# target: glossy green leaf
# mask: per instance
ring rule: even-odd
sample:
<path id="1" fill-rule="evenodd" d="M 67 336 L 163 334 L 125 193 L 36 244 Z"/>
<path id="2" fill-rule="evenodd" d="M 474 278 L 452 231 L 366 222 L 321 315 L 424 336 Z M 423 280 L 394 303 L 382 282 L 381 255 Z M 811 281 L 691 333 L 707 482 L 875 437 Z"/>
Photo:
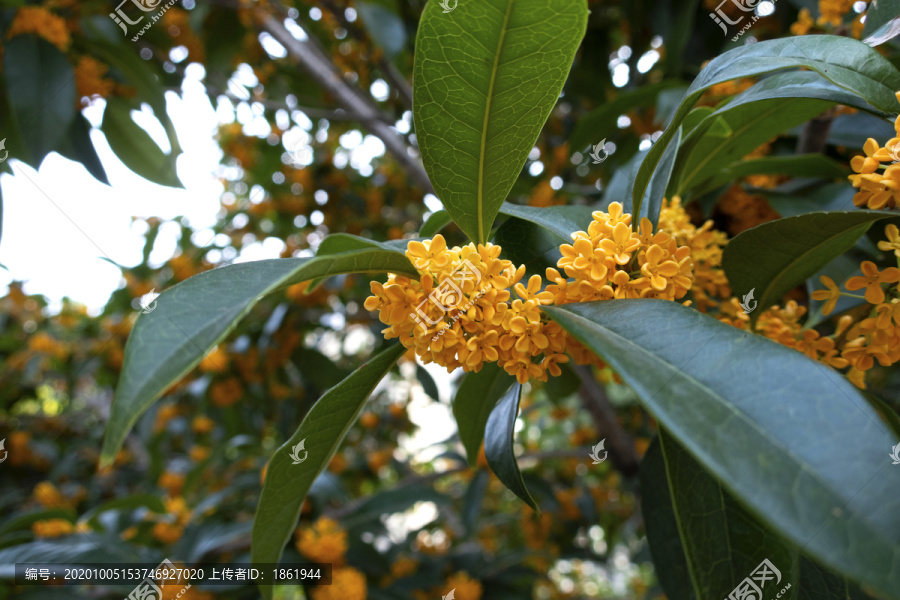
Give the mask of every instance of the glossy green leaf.
<path id="1" fill-rule="evenodd" d="M 263 296 L 296 283 L 320 277 L 349 273 L 416 273 L 404 255 L 397 252 L 378 249 L 364 249 L 339 254 L 312 258 L 273 259 L 227 266 L 201 273 L 165 291 L 157 299 L 154 311 L 139 316 L 126 345 L 123 369 L 105 433 L 101 464 L 106 465 L 112 461 L 128 432 L 137 420 L 167 388 L 191 370 L 205 354 L 223 339 Z"/>
<path id="2" fill-rule="evenodd" d="M 634 204 L 639 207 L 652 174 L 682 121 L 703 93 L 713 85 L 738 78 L 755 76 L 785 69 L 805 67 L 818 73 L 837 86 L 861 97 L 878 110 L 888 114 L 900 111 L 900 104 L 893 93 L 900 88 L 900 72 L 883 57 L 867 45 L 849 38 L 823 35 L 813 35 L 763 41 L 730 50 L 713 59 L 701 72 L 689 88 L 670 124 L 648 154 L 639 170 L 633 194 Z"/>
<path id="3" fill-rule="evenodd" d="M 873 600 L 872 597 L 860 590 L 859 586 L 849 581 L 845 578 L 830 572 L 804 556 L 800 558 L 800 578 L 796 599 L 801 600 Z"/>
<path id="4" fill-rule="evenodd" d="M 496 403 L 511 387 L 515 382 L 515 378 L 507 373 L 495 363 L 486 363 L 478 373 L 470 372 L 464 376 L 452 404 L 452 409 L 457 425 L 460 438 L 465 449 L 469 465 L 475 466 L 484 436 L 487 421 Z"/>
<path id="5" fill-rule="evenodd" d="M 132 103 L 120 98 L 109 98 L 107 102 L 101 128 L 112 150 L 117 156 L 130 170 L 151 182 L 170 187 L 183 187 L 176 173 L 176 155 L 164 153 L 147 132 L 133 121 L 131 117 Z"/>
<path id="6" fill-rule="evenodd" d="M 694 587 L 690 570 L 679 530 L 679 523 L 674 510 L 665 464 L 658 437 L 653 439 L 641 461 L 640 472 L 641 508 L 650 552 L 653 559 L 654 569 L 660 584 L 668 597 L 686 600 L 696 600 L 697 596 Z"/>
<path id="7" fill-rule="evenodd" d="M 421 228 L 419 235 L 424 238 L 429 238 L 433 237 L 453 221 L 446 210 L 439 210 L 431 215 Z"/>
<path id="8" fill-rule="evenodd" d="M 866 20 L 863 31 L 863 37 L 866 38 L 872 35 L 878 30 L 900 15 L 900 0 L 879 0 L 870 3 L 866 12 Z"/>
<path id="9" fill-rule="evenodd" d="M 466 491 L 463 499 L 462 518 L 466 533 L 466 536 L 470 536 L 477 531 L 477 524 L 485 494 L 490 478 L 489 472 L 485 469 L 479 469 L 472 478 Z"/>
<path id="10" fill-rule="evenodd" d="M 546 207 L 542 208 L 518 205 L 505 202 L 500 209 L 500 213 L 537 224 L 555 235 L 569 244 L 572 240 L 571 234 L 576 231 L 586 231 L 592 221 L 593 207 L 575 205 Z"/>
<path id="11" fill-rule="evenodd" d="M 417 33 L 413 83 L 416 135 L 426 171 L 443 205 L 463 232 L 476 243 L 486 242 L 498 210 L 518 177 L 534 144 L 562 89 L 578 47 L 586 29 L 588 13 L 586 0 L 486 0 L 460 3 L 451 13 L 444 13 L 437 1 L 426 4 Z"/>
<path id="12" fill-rule="evenodd" d="M 58 150 L 61 155 L 81 163 L 89 173 L 99 181 L 108 185 L 109 183 L 105 170 L 90 138 L 91 125 L 84 116 L 78 115 L 73 120 L 66 138 L 62 142 Z"/>
<path id="13" fill-rule="evenodd" d="M 858 190 L 847 185 L 845 180 L 839 183 L 828 184 L 811 190 L 805 187 L 795 190 L 782 191 L 778 188 L 755 190 L 757 194 L 763 196 L 781 217 L 790 217 L 815 212 L 846 211 L 854 210 L 853 197 Z"/>
<path id="14" fill-rule="evenodd" d="M 373 40 L 383 49 L 386 58 L 391 59 L 404 49 L 407 41 L 407 34 L 405 26 L 401 18 L 386 8 L 374 3 L 357 0 L 354 5 Z"/>
<path id="15" fill-rule="evenodd" d="M 798 585 L 797 550 L 786 544 L 755 519 L 667 433 L 663 429 L 659 435 L 672 503 L 694 584 L 700 598 L 725 598 L 767 558 L 781 575 L 761 586 L 766 596 L 772 596 L 790 583 L 792 590 L 781 597 L 785 600 L 795 599 Z"/>
<path id="16" fill-rule="evenodd" d="M 14 124 L 7 123 L 4 129 L 12 125 L 20 132 L 21 140 L 28 150 L 35 168 L 39 166 L 45 156 L 56 148 L 67 132 L 76 115 L 75 82 L 74 71 L 67 57 L 53 45 L 36 35 L 19 35 L 10 40 L 4 40 L 3 75 L 9 108 L 15 120 Z"/>
<path id="17" fill-rule="evenodd" d="M 875 221 L 896 215 L 886 211 L 837 211 L 809 213 L 765 223 L 744 232 L 730 240 L 724 251 L 723 266 L 733 293 L 741 297 L 753 290 L 759 312 L 780 301 L 786 292 L 805 281 L 838 256 L 850 249 Z"/>
<path id="18" fill-rule="evenodd" d="M 291 438 L 275 452 L 270 461 L 253 524 L 251 557 L 253 563 L 277 563 L 295 527 L 304 500 L 314 480 L 327 466 L 372 392 L 406 350 L 402 345 L 396 344 L 369 360 L 342 382 L 324 394 L 313 406 Z M 291 457 L 292 449 L 303 441 L 302 460 L 298 465 Z M 260 590 L 265 598 L 272 598 L 272 587 L 261 585 Z"/>
<path id="19" fill-rule="evenodd" d="M 436 401 L 440 400 L 439 392 L 436 384 L 433 378 L 427 370 L 420 364 L 416 363 L 416 378 L 422 386 L 424 393 Z"/>
<path id="20" fill-rule="evenodd" d="M 674 79 L 670 79 L 659 82 L 645 85 L 629 90 L 623 91 L 615 98 L 606 102 L 579 119 L 573 132 L 569 139 L 569 147 L 570 153 L 583 150 L 598 143 L 603 139 L 610 137 L 618 131 L 618 117 L 638 108 L 654 105 L 660 92 L 682 86 L 682 82 Z"/>
<path id="21" fill-rule="evenodd" d="M 897 442 L 855 387 L 839 374 L 798 352 L 761 337 L 735 328 L 679 304 L 660 300 L 616 300 L 542 308 L 548 315 L 609 364 L 633 388 L 656 419 L 708 471 L 761 522 L 829 568 L 868 585 L 894 600 L 900 595 L 900 478 L 886 476 L 889 448 Z M 853 432 L 852 453 L 843 442 L 849 430 Z"/>
<path id="22" fill-rule="evenodd" d="M 754 159 L 740 160 L 722 169 L 711 177 L 705 184 L 694 192 L 699 195 L 725 184 L 750 175 L 789 175 L 793 177 L 819 178 L 826 179 L 844 179 L 850 172 L 845 166 L 832 159 L 821 154 L 808 154 L 804 155 L 770 156 Z"/>
<path id="23" fill-rule="evenodd" d="M 832 84 L 814 72 L 787 72 L 768 77 L 737 96 L 703 120 L 684 142 L 677 168 L 679 175 L 679 193 L 703 183 L 722 169 L 722 166 L 740 161 L 745 155 L 775 136 L 804 122 L 836 104 L 843 104 L 881 115 L 881 113 L 857 96 Z M 726 128 L 726 133 L 720 136 L 713 130 L 717 127 Z M 703 190 L 713 189 L 716 185 L 706 184 Z"/>
<path id="24" fill-rule="evenodd" d="M 485 431 L 485 456 L 491 469 L 501 482 L 534 510 L 539 513 L 540 509 L 526 487 L 517 463 L 514 451 L 514 439 L 515 425 L 519 410 L 519 404 L 522 386 L 517 381 L 501 398 L 489 416 Z"/>

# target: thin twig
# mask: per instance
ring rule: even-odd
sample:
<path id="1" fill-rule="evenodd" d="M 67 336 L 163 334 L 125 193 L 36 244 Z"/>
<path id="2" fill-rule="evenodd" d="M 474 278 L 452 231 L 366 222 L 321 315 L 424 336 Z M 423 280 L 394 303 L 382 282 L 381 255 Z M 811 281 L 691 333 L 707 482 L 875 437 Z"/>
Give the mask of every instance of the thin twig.
<path id="1" fill-rule="evenodd" d="M 599 436 L 606 439 L 605 448 L 609 453 L 612 464 L 626 477 L 636 476 L 638 472 L 640 461 L 635 450 L 633 440 L 630 435 L 623 430 L 617 420 L 614 408 L 608 399 L 604 390 L 598 385 L 589 367 L 576 364 L 574 368 L 582 383 L 579 393 L 583 406 L 592 416 Z"/>

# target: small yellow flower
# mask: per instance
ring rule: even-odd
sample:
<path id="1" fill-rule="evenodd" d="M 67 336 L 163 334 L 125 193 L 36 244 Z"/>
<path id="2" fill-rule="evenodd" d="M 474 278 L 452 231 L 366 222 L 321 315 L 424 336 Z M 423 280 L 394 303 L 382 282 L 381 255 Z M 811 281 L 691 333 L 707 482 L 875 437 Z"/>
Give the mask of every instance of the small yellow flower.
<path id="1" fill-rule="evenodd" d="M 35 536 L 39 538 L 53 538 L 71 534 L 75 532 L 75 526 L 67 520 L 63 519 L 48 519 L 34 522 L 32 525 L 32 530 Z"/>
<path id="2" fill-rule="evenodd" d="M 461 571 L 454 574 L 449 577 L 444 585 L 446 590 L 455 589 L 455 600 L 481 600 L 483 591 L 481 583 L 471 578 L 465 571 Z"/>
<path id="3" fill-rule="evenodd" d="M 883 271 L 879 272 L 876 265 L 870 261 L 864 261 L 861 265 L 861 269 L 864 275 L 852 277 L 846 282 L 846 289 L 853 291 L 865 288 L 866 290 L 865 295 L 866 301 L 872 304 L 879 304 L 885 301 L 885 293 L 881 286 L 882 283 L 895 283 L 900 281 L 900 269 L 893 267 L 889 267 Z"/>
<path id="4" fill-rule="evenodd" d="M 209 433 L 215 428 L 215 422 L 207 416 L 201 415 L 193 418 L 191 426 L 194 433 L 202 435 Z"/>
<path id="5" fill-rule="evenodd" d="M 828 289 L 815 291 L 810 296 L 815 300 L 820 301 L 827 300 L 822 309 L 822 314 L 828 316 L 834 309 L 837 301 L 841 294 L 840 290 L 831 278 L 824 276 L 820 276 L 820 282 Z"/>
<path id="6" fill-rule="evenodd" d="M 65 19 L 41 7 L 23 7 L 17 11 L 6 37 L 10 39 L 21 34 L 33 33 L 45 39 L 62 51 L 66 51 L 70 43 L 70 34 Z"/>
<path id="7" fill-rule="evenodd" d="M 314 586 L 310 592 L 311 600 L 366 600 L 367 594 L 367 584 L 365 575 L 352 567 L 334 568 L 332 575 L 332 585 Z"/>
<path id="8" fill-rule="evenodd" d="M 900 231 L 896 225 L 890 224 L 885 229 L 885 235 L 888 241 L 879 241 L 877 245 L 879 249 L 886 252 L 892 250 L 897 257 L 900 258 Z"/>
<path id="9" fill-rule="evenodd" d="M 322 516 L 313 525 L 298 529 L 297 535 L 296 546 L 299 552 L 314 562 L 331 563 L 336 566 L 343 564 L 347 548 L 347 534 L 336 521 Z"/>

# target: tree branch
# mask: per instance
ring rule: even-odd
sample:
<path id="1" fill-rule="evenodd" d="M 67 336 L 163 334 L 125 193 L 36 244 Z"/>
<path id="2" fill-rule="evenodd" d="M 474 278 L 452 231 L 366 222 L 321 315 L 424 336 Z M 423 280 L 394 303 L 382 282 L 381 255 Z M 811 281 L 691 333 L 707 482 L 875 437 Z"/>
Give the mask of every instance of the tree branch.
<path id="1" fill-rule="evenodd" d="M 599 436 L 606 439 L 606 449 L 609 453 L 613 465 L 626 477 L 636 476 L 639 469 L 640 460 L 635 450 L 633 439 L 619 425 L 614 408 L 609 401 L 604 390 L 597 383 L 589 367 L 577 364 L 574 368 L 582 383 L 579 393 L 583 406 L 592 416 Z"/>
<path id="2" fill-rule="evenodd" d="M 404 167 L 408 171 L 415 183 L 428 193 L 434 193 L 430 181 L 422 165 L 410 155 L 410 147 L 394 128 L 386 124 L 380 112 L 369 99 L 363 97 L 359 91 L 347 84 L 337 72 L 329 58 L 325 56 L 312 45 L 298 40 L 286 29 L 284 25 L 263 9 L 256 9 L 256 15 L 261 27 L 286 48 L 288 52 L 322 87 L 326 92 L 333 96 L 346 111 L 360 115 L 365 120 L 361 121 L 371 133 L 381 139 L 387 149 Z"/>

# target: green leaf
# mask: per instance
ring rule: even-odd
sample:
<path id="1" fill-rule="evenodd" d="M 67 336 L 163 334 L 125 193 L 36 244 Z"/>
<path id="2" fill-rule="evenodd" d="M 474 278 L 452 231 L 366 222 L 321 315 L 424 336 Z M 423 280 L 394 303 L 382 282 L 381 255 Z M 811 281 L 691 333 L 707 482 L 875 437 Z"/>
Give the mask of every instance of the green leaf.
<path id="1" fill-rule="evenodd" d="M 0 525 L 0 536 L 21 529 L 30 528 L 32 524 L 40 520 L 55 519 L 64 519 L 74 523 L 77 516 L 74 509 L 64 508 L 55 508 L 51 509 L 38 509 L 19 514 L 3 521 Z"/>
<path id="2" fill-rule="evenodd" d="M 900 518 L 896 499 L 900 497 L 900 479 L 882 475 L 894 438 L 853 386 L 841 375 L 797 352 L 757 335 L 742 331 L 674 302 L 651 300 L 617 300 L 542 308 L 572 335 L 612 366 L 641 398 L 650 412 L 684 448 L 760 521 L 828 567 L 896 599 L 900 596 Z M 852 432 L 853 452 L 841 443 Z"/>
<path id="3" fill-rule="evenodd" d="M 499 401 L 488 419 L 485 431 L 485 456 L 491 469 L 501 482 L 534 510 L 540 514 L 540 509 L 526 487 L 517 463 L 514 451 L 514 439 L 515 425 L 519 409 L 519 404 L 522 386 L 517 381 L 503 396 Z"/>
<path id="4" fill-rule="evenodd" d="M 619 116 L 623 115 L 637 108 L 653 106 L 660 92 L 664 90 L 680 87 L 683 83 L 673 78 L 656 83 L 648 84 L 629 90 L 623 91 L 614 99 L 606 102 L 579 119 L 569 139 L 569 147 L 570 153 L 584 150 L 587 146 L 599 143 L 602 139 L 610 137 L 619 130 L 617 121 Z"/>
<path id="5" fill-rule="evenodd" d="M 724 251 L 723 266 L 731 288 L 736 295 L 742 296 L 754 289 L 758 312 L 781 301 L 784 294 L 813 275 L 838 256 L 850 249 L 875 221 L 897 215 L 886 211 L 836 211 L 809 213 L 765 223 L 744 232 L 730 240 Z"/>
<path id="6" fill-rule="evenodd" d="M 425 394 L 436 401 L 440 400 L 439 392 L 436 384 L 433 378 L 425 368 L 417 362 L 416 365 L 416 378 L 422 386 Z"/>
<path id="7" fill-rule="evenodd" d="M 873 34 L 900 14 L 900 0 L 879 0 L 876 2 L 871 2 L 866 12 L 866 20 L 863 31 L 863 37 L 866 38 Z"/>
<path id="8" fill-rule="evenodd" d="M 873 598 L 861 591 L 858 586 L 842 577 L 827 570 L 801 555 L 800 570 L 800 580 L 797 595 L 798 600 L 870 600 Z"/>
<path id="9" fill-rule="evenodd" d="M 764 197 L 776 212 L 784 218 L 815 212 L 845 211 L 854 209 L 852 198 L 858 190 L 849 186 L 844 182 L 825 185 L 811 190 L 805 187 L 794 190 L 781 191 L 777 188 L 773 189 L 756 189 L 755 193 Z"/>
<path id="10" fill-rule="evenodd" d="M 703 120 L 687 138 L 682 147 L 677 169 L 680 174 L 678 190 L 682 193 L 694 186 L 699 185 L 720 171 L 722 166 L 734 163 L 771 138 L 808 120 L 835 104 L 843 104 L 884 116 L 856 95 L 833 85 L 814 72 L 787 72 L 768 77 L 737 96 Z M 719 135 L 713 130 L 717 127 L 724 128 L 725 134 Z M 702 190 L 714 189 L 716 185 L 706 184 Z"/>
<path id="11" fill-rule="evenodd" d="M 592 221 L 593 208 L 588 206 L 571 205 L 565 206 L 556 206 L 540 208 L 518 205 L 504 202 L 499 211 L 503 214 L 534 223 L 540 226 L 554 234 L 565 243 L 571 243 L 572 239 L 571 234 L 577 231 L 586 231 Z"/>
<path id="12" fill-rule="evenodd" d="M 357 0 L 354 4 L 360 15 L 365 26 L 375 43 L 383 49 L 386 58 L 390 60 L 403 50 L 407 41 L 407 33 L 402 19 L 386 8 L 374 3 Z"/>
<path id="13" fill-rule="evenodd" d="M 817 72 L 837 86 L 854 93 L 885 114 L 900 112 L 900 105 L 893 93 L 900 88 L 900 73 L 883 57 L 865 44 L 852 39 L 836 36 L 814 35 L 762 41 L 730 50 L 713 59 L 701 72 L 687 91 L 672 121 L 651 149 L 639 170 L 633 194 L 634 204 L 639 208 L 651 176 L 680 124 L 703 93 L 713 85 L 735 79 L 786 69 L 805 67 Z"/>
<path id="14" fill-rule="evenodd" d="M 472 478 L 466 491 L 463 500 L 463 506 L 461 514 L 465 530 L 466 537 L 473 535 L 477 529 L 477 521 L 480 514 L 485 494 L 490 478 L 489 472 L 485 469 L 479 469 Z"/>
<path id="15" fill-rule="evenodd" d="M 108 179 L 104 168 L 90 138 L 91 125 L 82 115 L 78 115 L 72 122 L 69 130 L 67 139 L 63 139 L 58 150 L 60 154 L 82 164 L 88 172 L 100 182 L 109 185 Z"/>
<path id="16" fill-rule="evenodd" d="M 469 464 L 475 466 L 478 456 L 485 433 L 485 429 L 489 416 L 498 400 L 508 391 L 515 382 L 515 378 L 507 373 L 495 363 L 486 363 L 480 372 L 470 372 L 465 375 L 452 403 L 452 410 L 457 423 L 460 439 L 465 449 Z"/>
<path id="17" fill-rule="evenodd" d="M 303 502 L 314 480 L 327 466 L 372 392 L 406 350 L 401 344 L 395 344 L 369 360 L 342 382 L 324 394 L 313 406 L 291 438 L 275 452 L 269 463 L 253 526 L 251 555 L 253 563 L 277 563 L 296 525 Z M 291 458 L 292 448 L 302 442 L 308 455 L 299 465 Z M 272 587 L 262 585 L 260 589 L 265 598 L 272 598 Z"/>
<path id="18" fill-rule="evenodd" d="M 641 461 L 640 474 L 641 508 L 654 569 L 660 584 L 668 597 L 686 600 L 696 600 L 697 596 L 693 585 L 691 572 L 679 532 L 679 523 L 674 510 L 665 464 L 660 443 L 658 437 L 653 439 Z"/>
<path id="19" fill-rule="evenodd" d="M 799 573 L 795 566 L 798 558 L 798 550 L 787 545 L 756 520 L 667 433 L 661 429 L 660 440 L 670 492 L 670 498 L 677 520 L 679 530 L 692 575 L 692 580 L 700 598 L 725 597 L 747 577 L 767 558 L 781 575 L 761 587 L 767 596 L 774 595 L 790 583 L 794 593 L 787 593 L 781 597 L 789 600 L 795 597 Z"/>
<path id="20" fill-rule="evenodd" d="M 9 107 L 22 140 L 34 161 L 33 165 L 36 169 L 48 153 L 55 150 L 72 123 L 76 113 L 75 80 L 73 68 L 64 54 L 48 41 L 31 34 L 17 36 L 8 41 L 4 41 L 3 74 Z"/>
<path id="21" fill-rule="evenodd" d="M 169 386 L 189 372 L 205 354 L 223 339 L 263 296 L 296 283 L 320 277 L 349 273 L 417 273 L 406 258 L 398 252 L 378 249 L 363 249 L 329 256 L 267 260 L 231 265 L 198 274 L 162 293 L 156 300 L 158 306 L 152 311 L 139 317 L 126 344 L 123 369 L 105 433 L 101 465 L 108 465 L 113 459 L 128 432 L 137 420 Z"/>
<path id="22" fill-rule="evenodd" d="M 100 515 L 108 511 L 113 510 L 133 509 L 143 507 L 148 508 L 155 513 L 166 514 L 166 508 L 161 498 L 155 494 L 137 494 L 114 499 L 92 508 L 81 516 L 81 520 L 86 521 L 95 529 L 102 529 L 102 525 L 99 519 Z"/>
<path id="23" fill-rule="evenodd" d="M 170 187 L 183 187 L 176 173 L 176 154 L 165 154 L 147 132 L 133 121 L 131 117 L 132 104 L 122 98 L 109 98 L 107 102 L 101 127 L 113 152 L 130 170 L 151 182 Z"/>
<path id="24" fill-rule="evenodd" d="M 453 221 L 446 210 L 439 210 L 431 215 L 420 230 L 419 235 L 424 238 L 429 238 L 433 237 Z"/>
<path id="25" fill-rule="evenodd" d="M 632 219 L 640 223 L 641 218 L 645 217 L 649 219 L 655 228 L 658 223 L 660 213 L 674 170 L 681 140 L 681 129 L 676 134 L 675 142 L 665 152 L 658 167 L 653 174 L 643 202 L 640 207 L 641 212 L 637 218 Z"/>
<path id="26" fill-rule="evenodd" d="M 534 144 L 562 89 L 575 54 L 586 29 L 588 12 L 586 0 L 484 0 L 476 2 L 461 2 L 453 12 L 444 14 L 438 2 L 428 2 L 419 23 L 414 61 L 414 121 L 423 163 L 440 200 L 457 225 L 473 242 L 484 243 L 488 238 L 497 212 L 518 177 Z"/>
<path id="27" fill-rule="evenodd" d="M 788 175 L 795 178 L 804 177 L 808 178 L 837 179 L 844 179 L 850 172 L 846 166 L 832 159 L 821 154 L 807 154 L 805 155 L 771 156 L 738 161 L 722 169 L 714 175 L 699 189 L 695 190 L 695 194 L 699 195 L 735 180 L 752 175 L 773 175 L 777 174 Z M 842 184 L 842 188 L 846 189 L 846 185 Z"/>
<path id="28" fill-rule="evenodd" d="M 365 524 L 378 523 L 382 516 L 405 511 L 419 502 L 432 502 L 439 505 L 450 503 L 450 498 L 444 494 L 438 492 L 431 487 L 423 485 L 409 485 L 385 490 L 367 498 L 364 502 L 355 507 L 351 515 L 341 521 L 345 528 L 358 527 Z"/>

